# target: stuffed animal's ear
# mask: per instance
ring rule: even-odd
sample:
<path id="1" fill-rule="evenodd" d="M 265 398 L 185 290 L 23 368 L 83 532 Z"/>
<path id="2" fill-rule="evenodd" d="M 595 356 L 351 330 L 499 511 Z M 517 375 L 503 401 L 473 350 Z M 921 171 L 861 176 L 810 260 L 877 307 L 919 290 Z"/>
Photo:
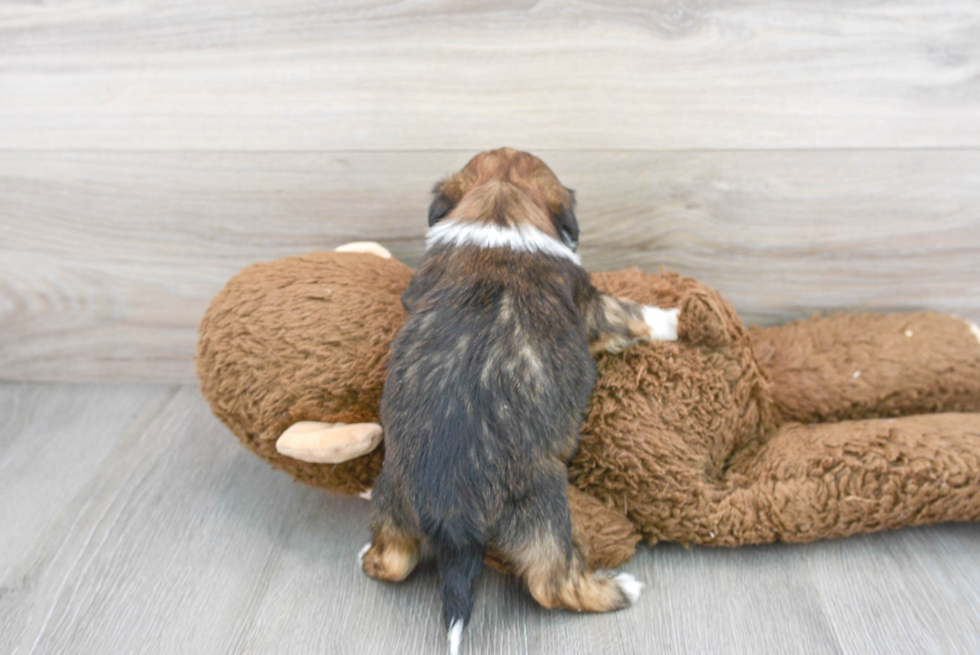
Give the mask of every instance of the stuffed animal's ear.
<path id="1" fill-rule="evenodd" d="M 381 426 L 376 423 L 358 423 L 354 424 L 307 421 L 300 421 L 288 427 L 276 441 L 276 450 L 281 455 L 309 463 L 324 463 L 339 464 L 367 454 L 376 449 L 382 440 L 383 434 Z"/>
<path id="2" fill-rule="evenodd" d="M 579 228 L 574 211 L 574 195 L 572 194 L 570 200 L 567 205 L 563 205 L 553 219 L 559 235 L 565 245 L 569 247 L 574 253 L 577 249 L 579 238 Z"/>
<path id="3" fill-rule="evenodd" d="M 430 205 L 428 217 L 428 225 L 431 227 L 442 219 L 451 212 L 456 204 L 443 192 L 441 183 L 438 183 L 433 190 L 435 197 Z"/>

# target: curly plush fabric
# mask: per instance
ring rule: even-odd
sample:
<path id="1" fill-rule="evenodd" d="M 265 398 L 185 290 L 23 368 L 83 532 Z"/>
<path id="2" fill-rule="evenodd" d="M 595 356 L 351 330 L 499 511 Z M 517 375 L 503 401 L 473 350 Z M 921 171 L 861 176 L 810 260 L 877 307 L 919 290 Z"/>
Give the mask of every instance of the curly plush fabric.
<path id="1" fill-rule="evenodd" d="M 371 487 L 383 461 L 383 447 L 366 456 L 337 465 L 311 464 L 282 456 L 276 450 L 275 441 L 288 426 L 302 420 L 352 423 L 377 421 L 390 341 L 407 317 L 399 299 L 411 277 L 411 269 L 398 261 L 365 254 L 316 253 L 250 266 L 237 274 L 214 299 L 200 324 L 196 365 L 202 393 L 215 413 L 253 453 L 303 482 L 343 493 L 357 493 Z"/>
<path id="2" fill-rule="evenodd" d="M 785 419 L 809 423 L 929 413 L 944 411 L 980 412 L 980 398 L 977 393 L 977 371 L 975 367 L 961 364 L 965 354 L 976 351 L 977 341 L 966 323 L 937 312 L 920 312 L 912 314 L 842 314 L 826 318 L 816 317 L 779 327 L 750 330 L 755 355 L 772 380 L 776 404 Z"/>
<path id="3" fill-rule="evenodd" d="M 725 546 L 776 541 L 804 541 L 939 521 L 980 519 L 980 343 L 965 321 L 938 313 L 817 317 L 780 327 L 746 329 L 729 303 L 698 281 L 673 274 L 651 275 L 632 269 L 593 275 L 596 285 L 618 296 L 665 307 L 681 307 L 678 342 L 640 345 L 622 354 L 599 357 L 599 378 L 583 427 L 581 448 L 570 467 L 569 499 L 576 532 L 589 547 L 592 565 L 615 566 L 630 558 L 639 538 Z M 202 392 L 214 411 L 252 452 L 301 481 L 337 492 L 354 493 L 370 487 L 382 464 L 383 448 L 340 465 L 304 463 L 277 454 L 274 441 L 291 424 L 300 420 L 376 422 L 388 345 L 406 316 L 399 300 L 412 272 L 397 261 L 353 253 L 318 253 L 252 266 L 237 275 L 213 301 L 201 323 L 197 365 Z"/>

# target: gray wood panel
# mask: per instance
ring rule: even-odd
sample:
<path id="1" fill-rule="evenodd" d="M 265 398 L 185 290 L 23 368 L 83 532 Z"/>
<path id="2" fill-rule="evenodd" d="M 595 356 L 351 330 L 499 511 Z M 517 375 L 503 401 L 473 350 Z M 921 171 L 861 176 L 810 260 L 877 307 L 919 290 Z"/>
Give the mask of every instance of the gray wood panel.
<path id="1" fill-rule="evenodd" d="M 0 3 L 0 149 L 163 149 L 300 150 L 483 149 L 505 143 L 528 149 L 731 149 L 942 147 L 980 147 L 980 6 L 972 0 L 860 0 L 844 3 L 810 0 L 789 3 L 772 0 L 685 2 L 622 0 L 576 3 L 530 3 L 520 0 L 481 3 L 275 0 L 215 1 L 94 0 L 90 2 Z"/>
<path id="2" fill-rule="evenodd" d="M 0 653 L 47 652 L 35 649 L 38 634 L 64 618 L 52 612 L 54 599 L 73 592 L 72 571 L 86 566 L 81 554 L 85 547 L 99 547 L 105 525 L 112 525 L 107 510 L 124 478 L 110 476 L 110 471 L 145 456 L 147 426 L 159 418 L 175 394 L 176 388 L 145 386 L 35 386 L 0 384 L 0 555 Z"/>
<path id="3" fill-rule="evenodd" d="M 353 558 L 367 537 L 368 505 L 359 499 L 334 496 L 296 484 L 247 453 L 211 415 L 192 387 L 49 385 L 0 384 L 0 572 L 0 652 L 9 653 L 321 653 L 360 655 L 444 652 L 436 573 L 429 563 L 402 585 L 385 585 L 365 578 Z M 542 653 L 569 655 L 636 653 L 871 654 L 976 653 L 980 648 L 980 524 L 952 524 L 817 543 L 716 550 L 667 545 L 641 549 L 626 569 L 648 584 L 637 606 L 605 616 L 542 611 L 514 580 L 486 570 L 479 583 L 477 606 L 462 643 L 464 653 Z"/>
<path id="4" fill-rule="evenodd" d="M 196 326 L 209 300 L 236 271 L 253 262 L 337 246 L 352 240 L 375 239 L 413 266 L 421 255 L 429 188 L 438 177 L 463 165 L 472 151 L 355 153 L 65 152 L 0 154 L 0 379 L 192 381 Z M 578 190 L 583 262 L 594 271 L 636 266 L 655 272 L 662 266 L 698 277 L 727 295 L 749 323 L 773 323 L 836 309 L 908 310 L 928 307 L 980 319 L 980 150 L 886 151 L 712 152 L 540 152 L 566 184 Z"/>

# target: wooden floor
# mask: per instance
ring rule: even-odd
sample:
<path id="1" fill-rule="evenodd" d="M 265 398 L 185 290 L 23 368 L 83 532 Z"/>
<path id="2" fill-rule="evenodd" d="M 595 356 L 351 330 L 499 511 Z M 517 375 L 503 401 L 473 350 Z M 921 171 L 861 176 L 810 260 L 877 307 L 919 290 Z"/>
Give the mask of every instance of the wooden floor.
<path id="1" fill-rule="evenodd" d="M 194 387 L 188 386 L 0 383 L 0 653 L 12 655 L 78 653 L 228 654 L 317 653 L 364 655 L 445 652 L 436 574 L 429 564 L 400 586 L 368 580 L 355 565 L 355 554 L 367 539 L 368 503 L 301 486 L 247 453 L 207 409 Z M 980 524 L 950 524 L 819 543 L 716 550 L 665 545 L 642 549 L 626 569 L 648 584 L 635 607 L 612 615 L 579 615 L 541 610 L 514 580 L 487 570 L 480 581 L 475 613 L 463 641 L 464 653 L 581 655 L 650 653 L 853 654 L 976 654 L 980 646 Z"/>

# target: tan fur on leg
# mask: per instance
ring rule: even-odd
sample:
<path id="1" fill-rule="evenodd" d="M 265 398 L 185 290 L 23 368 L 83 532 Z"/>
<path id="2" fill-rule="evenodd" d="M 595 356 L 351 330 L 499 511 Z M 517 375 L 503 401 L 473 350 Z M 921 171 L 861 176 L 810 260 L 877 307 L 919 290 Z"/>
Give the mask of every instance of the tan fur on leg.
<path id="1" fill-rule="evenodd" d="M 513 554 L 518 570 L 527 583 L 530 593 L 545 608 L 559 608 L 582 612 L 606 612 L 628 607 L 638 595 L 640 584 L 622 577 L 614 579 L 587 569 L 585 558 L 576 546 L 570 560 L 558 543 L 546 536 L 535 541 L 531 546 Z"/>
<path id="2" fill-rule="evenodd" d="M 363 556 L 362 563 L 364 572 L 371 577 L 378 580 L 393 582 L 399 582 L 405 580 L 411 573 L 419 561 L 420 551 L 419 541 L 413 536 L 388 526 L 375 533 L 374 541 Z"/>

